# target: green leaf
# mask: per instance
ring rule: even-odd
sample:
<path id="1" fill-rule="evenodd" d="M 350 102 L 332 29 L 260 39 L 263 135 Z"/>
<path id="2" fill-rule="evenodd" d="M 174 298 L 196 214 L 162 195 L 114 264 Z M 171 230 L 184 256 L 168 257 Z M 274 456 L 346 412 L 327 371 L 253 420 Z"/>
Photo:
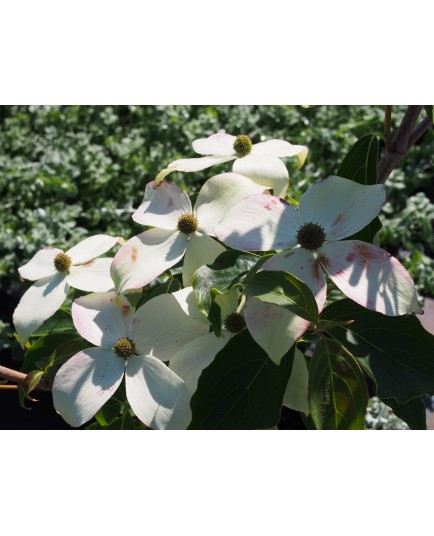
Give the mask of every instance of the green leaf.
<path id="1" fill-rule="evenodd" d="M 425 330 L 418 319 L 412 315 L 392 317 L 368 310 L 347 298 L 331 304 L 324 309 L 321 318 L 337 321 L 353 320 L 353 322 L 344 326 L 331 329 L 327 332 L 356 357 L 362 367 L 377 385 L 377 395 L 382 399 L 394 398 L 399 403 L 405 403 L 424 394 L 434 395 L 434 336 Z"/>
<path id="2" fill-rule="evenodd" d="M 244 330 L 233 337 L 217 355 L 211 365 L 203 371 L 198 383 L 198 387 L 191 401 L 193 416 L 189 429 L 266 429 L 277 425 L 279 421 L 284 393 L 292 370 L 295 345 L 283 358 L 280 366 L 275 365 L 260 346 L 255 342 L 248 331 Z"/>
<path id="3" fill-rule="evenodd" d="M 377 136 L 370 134 L 359 139 L 346 155 L 337 172 L 337 175 L 365 185 L 370 185 L 377 184 L 378 180 L 377 168 L 379 157 L 379 144 Z M 378 216 L 363 229 L 351 236 L 346 238 L 346 240 L 360 240 L 372 244 L 375 236 L 382 227 L 380 220 Z"/>
<path id="4" fill-rule="evenodd" d="M 433 105 L 425 105 L 424 108 L 427 114 L 432 123 L 434 121 L 433 116 Z"/>
<path id="5" fill-rule="evenodd" d="M 136 426 L 133 420 L 129 411 L 125 411 L 123 414 L 113 421 L 110 424 L 106 429 L 109 430 L 135 430 Z"/>
<path id="6" fill-rule="evenodd" d="M 257 256 L 232 250 L 224 252 L 216 258 L 213 264 L 203 266 L 194 272 L 193 281 L 193 287 L 195 291 L 199 308 L 208 316 L 212 302 L 216 294 L 223 294 L 229 291 L 235 285 L 241 283 L 244 277 L 259 259 Z"/>
<path id="7" fill-rule="evenodd" d="M 308 392 L 310 413 L 313 421 L 317 429 L 365 429 L 365 415 L 368 402 L 367 386 L 361 369 L 356 360 L 343 352 L 341 346 L 336 342 L 330 339 L 323 339 L 317 343 L 311 362 L 309 372 Z"/>
<path id="8" fill-rule="evenodd" d="M 426 410 L 425 405 L 421 397 L 417 397 L 403 404 L 399 404 L 393 399 L 383 399 L 382 401 L 392 409 L 395 415 L 405 422 L 411 429 L 418 430 L 427 430 L 426 417 Z"/>
<path id="9" fill-rule="evenodd" d="M 352 180 L 361 184 L 368 185 L 377 184 L 378 181 L 377 168 L 379 156 L 379 144 L 377 136 L 369 133 L 358 140 L 346 155 L 337 172 L 338 176 Z"/>
<path id="10" fill-rule="evenodd" d="M 139 294 L 140 298 L 135 303 L 136 310 L 140 308 L 145 303 L 151 299 L 157 296 L 164 294 L 170 294 L 179 290 L 182 288 L 180 282 L 175 278 L 171 278 L 163 283 L 150 288 L 145 294 Z"/>
<path id="11" fill-rule="evenodd" d="M 221 334 L 221 326 L 222 322 L 221 313 L 221 309 L 219 305 L 213 300 L 211 304 L 208 316 L 208 319 L 211 325 L 216 336 L 219 337 Z"/>
<path id="12" fill-rule="evenodd" d="M 39 337 L 49 334 L 57 333 L 76 332 L 72 319 L 70 312 L 63 309 L 60 309 L 39 328 L 32 334 L 32 338 Z"/>
<path id="13" fill-rule="evenodd" d="M 33 370 L 32 372 L 28 373 L 24 381 L 19 388 L 24 392 L 24 397 L 32 401 L 38 401 L 29 396 L 31 392 L 35 389 L 44 375 L 44 372 L 40 370 Z"/>
<path id="14" fill-rule="evenodd" d="M 76 334 L 70 334 L 66 333 L 55 333 L 48 335 L 42 337 L 32 344 L 30 348 L 25 352 L 23 364 L 21 368 L 21 372 L 29 372 L 35 369 L 44 370 L 48 372 L 48 376 L 52 378 L 57 370 L 48 370 L 52 367 L 58 367 L 71 357 L 81 350 L 89 347 L 89 343 Z"/>
<path id="15" fill-rule="evenodd" d="M 271 303 L 282 307 L 311 322 L 318 322 L 319 318 L 317 303 L 309 287 L 299 279 L 290 273 L 278 271 L 262 271 L 256 273 L 249 281 L 244 290 L 244 294 L 255 297 L 266 303 Z"/>

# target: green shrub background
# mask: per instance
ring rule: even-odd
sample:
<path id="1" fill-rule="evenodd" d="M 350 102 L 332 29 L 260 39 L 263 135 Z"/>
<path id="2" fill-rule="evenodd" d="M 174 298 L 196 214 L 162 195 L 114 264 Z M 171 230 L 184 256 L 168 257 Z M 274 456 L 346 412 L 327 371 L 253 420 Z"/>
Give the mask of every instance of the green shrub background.
<path id="1" fill-rule="evenodd" d="M 230 134 L 246 133 L 256 142 L 274 137 L 309 146 L 308 160 L 301 170 L 296 169 L 296 159 L 287 159 L 291 180 L 290 195 L 297 198 L 313 182 L 336 172 L 342 159 L 358 138 L 369 133 L 384 134 L 384 106 L 326 106 L 302 107 L 273 105 L 266 106 L 0 106 L 0 281 L 3 296 L 18 298 L 29 286 L 19 282 L 17 269 L 44 246 L 67 248 L 88 235 L 103 232 L 128 238 L 144 230 L 132 221 L 131 214 L 141 201 L 146 184 L 173 159 L 195 156 L 190 144 L 194 139 L 207 136 L 223 128 Z M 414 147 L 388 181 L 388 201 L 382 212 L 381 245 L 397 256 L 411 272 L 420 291 L 426 294 L 434 294 L 434 239 L 433 234 L 434 206 L 429 198 L 434 199 L 432 154 L 434 147 L 431 131 Z M 198 189 L 204 181 L 218 172 L 231 169 L 229 165 L 192 174 L 173 173 L 170 178 L 191 192 Z M 402 117 L 405 107 L 394 106 L 393 121 L 395 127 Z M 12 333 L 6 322 L 3 326 L 3 339 Z"/>

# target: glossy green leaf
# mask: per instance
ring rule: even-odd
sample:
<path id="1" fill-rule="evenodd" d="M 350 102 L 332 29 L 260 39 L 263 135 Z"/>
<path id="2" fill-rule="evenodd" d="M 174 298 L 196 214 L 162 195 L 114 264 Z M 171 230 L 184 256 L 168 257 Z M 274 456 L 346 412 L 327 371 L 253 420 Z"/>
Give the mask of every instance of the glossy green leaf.
<path id="1" fill-rule="evenodd" d="M 393 399 L 383 399 L 383 402 L 389 406 L 393 410 L 394 414 L 406 423 L 411 429 L 418 430 L 426 430 L 427 426 L 426 421 L 426 410 L 425 405 L 421 397 L 417 397 L 403 404 L 399 404 Z"/>
<path id="2" fill-rule="evenodd" d="M 277 425 L 280 419 L 283 397 L 292 369 L 295 345 L 283 358 L 280 366 L 275 365 L 260 346 L 255 342 L 248 331 L 244 330 L 233 337 L 216 356 L 212 364 L 203 371 L 198 383 L 198 387 L 191 401 L 193 416 L 189 429 L 266 429 Z"/>
<path id="3" fill-rule="evenodd" d="M 416 316 L 410 315 L 391 317 L 365 309 L 348 298 L 331 304 L 324 309 L 321 318 L 338 321 L 353 320 L 351 324 L 331 329 L 327 332 L 356 357 L 363 368 L 376 383 L 378 396 L 382 399 L 393 398 L 401 404 L 424 394 L 434 395 L 434 336 L 425 330 Z"/>
<path id="4" fill-rule="evenodd" d="M 377 136 L 369 133 L 358 140 L 346 155 L 339 168 L 336 175 L 352 180 L 361 184 L 368 185 L 376 184 L 378 180 L 377 169 L 379 154 L 379 144 Z"/>
<path id="5" fill-rule="evenodd" d="M 365 414 L 368 402 L 368 395 L 367 386 L 361 369 L 356 360 L 344 352 L 339 344 L 331 339 L 323 339 L 317 343 L 310 365 L 308 388 L 309 407 L 313 421 L 317 429 L 365 429 Z"/>
<path id="6" fill-rule="evenodd" d="M 257 298 L 264 302 L 280 306 L 309 321 L 314 322 L 318 322 L 318 309 L 316 301 L 309 287 L 299 279 L 290 273 L 278 271 L 262 271 L 256 273 L 249 281 L 244 290 L 244 294 Z"/>
<path id="7" fill-rule="evenodd" d="M 344 159 L 337 172 L 337 175 L 365 185 L 377 184 L 378 178 L 377 170 L 379 155 L 379 144 L 377 136 L 370 134 L 359 139 L 350 150 Z M 380 220 L 377 216 L 373 221 L 369 223 L 366 227 L 353 235 L 346 238 L 349 240 L 360 240 L 373 244 L 375 236 L 382 227 Z"/>
<path id="8" fill-rule="evenodd" d="M 223 294 L 230 290 L 234 285 L 241 283 L 243 279 L 249 271 L 256 263 L 260 259 L 257 256 L 232 250 L 226 251 L 219 255 L 213 264 L 203 266 L 194 272 L 193 281 L 193 287 L 195 291 L 199 308 L 208 316 L 212 301 L 216 294 Z"/>

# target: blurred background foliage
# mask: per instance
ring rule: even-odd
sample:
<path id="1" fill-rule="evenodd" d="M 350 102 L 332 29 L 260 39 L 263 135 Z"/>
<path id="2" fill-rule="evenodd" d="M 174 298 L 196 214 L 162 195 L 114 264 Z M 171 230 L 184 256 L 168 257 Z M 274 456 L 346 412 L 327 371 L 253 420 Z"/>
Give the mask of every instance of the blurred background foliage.
<path id="1" fill-rule="evenodd" d="M 3 344 L 11 337 L 10 312 L 29 285 L 20 283 L 17 269 L 43 247 L 54 246 L 67 249 L 85 236 L 97 233 L 120 235 L 127 239 L 144 229 L 132 221 L 131 214 L 141 201 L 146 184 L 173 159 L 195 156 L 190 144 L 194 139 L 207 136 L 223 128 L 230 134 L 246 133 L 255 142 L 272 138 L 279 138 L 309 147 L 308 160 L 302 169 L 296 169 L 296 159 L 286 159 L 291 179 L 289 194 L 297 199 L 313 182 L 336 172 L 342 159 L 357 139 L 366 134 L 376 133 L 382 138 L 384 130 L 384 106 L 325 106 L 303 107 L 270 105 L 264 106 L 0 106 L 0 277 L 1 299 L 11 304 L 6 315 L 2 307 L 0 322 Z M 382 212 L 381 245 L 399 258 L 411 272 L 420 292 L 434 295 L 434 246 L 433 227 L 434 213 L 433 152 L 434 144 L 432 132 L 428 132 L 410 152 L 388 180 L 388 201 Z M 229 164 L 192 174 L 173 173 L 169 178 L 189 191 L 196 191 L 204 181 L 218 172 L 232 169 Z M 400 123 L 405 106 L 393 106 L 393 129 Z"/>

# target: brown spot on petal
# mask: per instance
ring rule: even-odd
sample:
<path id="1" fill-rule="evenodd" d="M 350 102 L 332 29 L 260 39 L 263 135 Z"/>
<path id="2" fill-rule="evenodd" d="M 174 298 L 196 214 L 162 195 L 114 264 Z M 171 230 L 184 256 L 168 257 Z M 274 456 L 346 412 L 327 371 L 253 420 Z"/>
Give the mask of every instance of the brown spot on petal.
<path id="1" fill-rule="evenodd" d="M 82 265 L 84 267 L 89 267 L 93 265 L 95 261 L 93 260 L 91 261 L 89 261 L 89 262 Z"/>
<path id="2" fill-rule="evenodd" d="M 312 263 L 312 270 L 314 279 L 319 280 L 321 279 L 321 269 L 320 265 L 318 261 L 316 261 Z"/>
<path id="3" fill-rule="evenodd" d="M 333 220 L 332 226 L 338 225 L 338 224 L 342 223 L 343 219 L 343 215 L 342 214 L 338 214 L 334 221 Z"/>
<path id="4" fill-rule="evenodd" d="M 136 262 L 137 261 L 138 253 L 137 248 L 135 247 L 133 247 L 131 251 L 131 260 L 132 262 Z"/>
<path id="5" fill-rule="evenodd" d="M 327 258 L 323 256 L 319 256 L 317 260 L 317 262 L 321 264 L 326 270 L 330 267 L 330 262 Z"/>
<path id="6" fill-rule="evenodd" d="M 360 264 L 368 265 L 370 261 L 384 257 L 391 256 L 379 248 L 373 248 L 362 243 L 360 244 L 355 244 L 353 252 L 349 254 L 346 259 L 349 263 L 356 259 Z"/>

